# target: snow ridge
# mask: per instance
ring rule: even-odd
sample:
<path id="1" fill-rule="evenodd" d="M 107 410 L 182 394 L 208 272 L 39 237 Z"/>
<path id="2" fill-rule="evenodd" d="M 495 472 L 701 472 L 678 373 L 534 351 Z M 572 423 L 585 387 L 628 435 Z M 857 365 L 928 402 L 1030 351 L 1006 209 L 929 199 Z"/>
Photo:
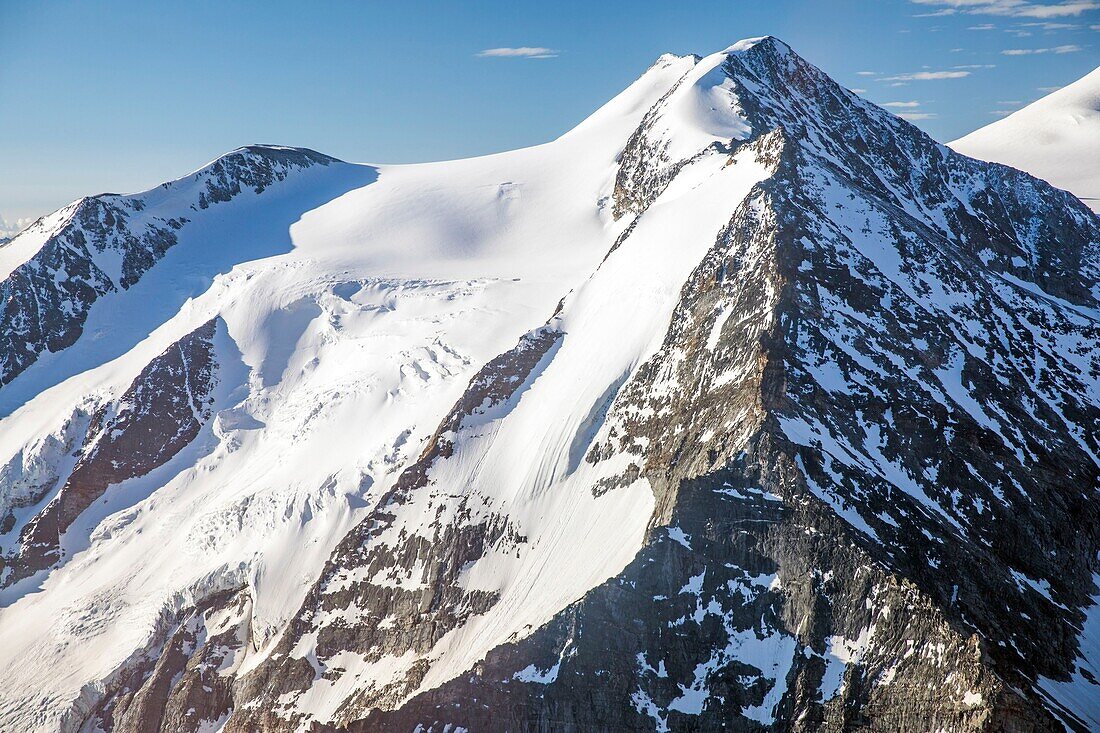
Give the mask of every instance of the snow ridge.
<path id="1" fill-rule="evenodd" d="M 58 351 L 12 351 L 23 370 L 0 388 L 0 539 L 10 568 L 20 561 L 22 532 L 74 486 L 85 488 L 56 544 L 63 557 L 0 592 L 0 655 L 0 710 L 0 727 L 39 730 L 469 730 L 546 728 L 668 730 L 777 726 L 843 730 L 856 714 L 888 729 L 984 730 L 986 726 L 1088 730 L 1098 717 L 1087 671 L 1100 535 L 1100 444 L 1100 221 L 1074 197 L 1018 171 L 965 158 L 839 86 L 773 36 L 705 56 L 663 57 L 629 88 L 556 142 L 470 161 L 410 166 L 355 166 L 291 148 L 241 149 L 186 178 L 136 197 L 109 198 L 48 219 L 13 244 L 62 313 L 82 322 Z M 163 426 L 174 448 L 132 471 L 139 450 L 113 451 L 144 425 Z M 129 309 L 142 321 L 108 350 L 99 336 Z M 170 247 L 146 238 L 145 223 L 172 231 Z M 67 275 L 42 263 L 64 249 Z M 86 465 L 110 457 L 89 483 Z M 189 289 L 161 293 L 182 276 Z"/>
<path id="2" fill-rule="evenodd" d="M 948 144 L 954 149 L 971 157 L 1009 165 L 1046 180 L 1075 194 L 1095 211 L 1100 213 L 1100 148 L 1096 141 L 1100 135 L 1100 67 L 1075 82 L 995 122 Z"/>

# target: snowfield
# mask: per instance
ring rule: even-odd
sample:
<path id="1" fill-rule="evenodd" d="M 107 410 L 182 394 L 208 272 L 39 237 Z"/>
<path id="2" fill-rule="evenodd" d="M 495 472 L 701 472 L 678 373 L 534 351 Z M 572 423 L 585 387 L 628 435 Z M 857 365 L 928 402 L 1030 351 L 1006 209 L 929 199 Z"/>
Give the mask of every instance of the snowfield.
<path id="1" fill-rule="evenodd" d="M 1100 67 L 1086 76 L 991 124 L 950 143 L 950 147 L 966 155 L 983 160 L 1002 163 L 1027 172 L 1075 194 L 1095 211 L 1100 213 L 1100 92 Z"/>
<path id="2" fill-rule="evenodd" d="M 665 57 L 633 85 L 572 131 L 550 144 L 476 159 L 402 167 L 338 164 L 296 172 L 259 194 L 247 193 L 196 215 L 184 207 L 203 171 L 163 188 L 124 197 L 142 200 L 144 216 L 193 216 L 168 254 L 133 288 L 103 296 L 92 308 L 81 339 L 66 351 L 44 355 L 0 392 L 0 463 L 2 507 L 18 506 L 19 487 L 62 474 L 76 429 L 99 406 L 118 396 L 152 358 L 211 318 L 218 318 L 217 360 L 221 367 L 214 418 L 188 448 L 148 475 L 111 487 L 64 537 L 65 564 L 0 590 L 0 725 L 55 730 L 66 710 L 151 641 L 165 618 L 217 590 L 248 584 L 256 649 L 241 664 L 254 666 L 297 608 L 335 544 L 386 492 L 483 364 L 547 321 L 564 295 L 567 303 L 552 325 L 566 335 L 559 353 L 506 421 L 468 443 L 469 460 L 449 463 L 455 485 L 476 481 L 532 538 L 533 550 L 520 559 L 491 558 L 470 568 L 469 584 L 507 590 L 496 610 L 446 641 L 446 658 L 424 685 L 453 676 L 513 632 L 538 623 L 622 567 L 636 552 L 653 506 L 645 482 L 605 500 L 598 513 L 584 507 L 594 500 L 569 448 L 600 395 L 657 347 L 685 277 L 717 235 L 728 207 L 767 172 L 749 160 L 729 169 L 720 155 L 705 156 L 665 194 L 629 245 L 600 265 L 627 222 L 612 220 L 609 206 L 619 150 L 644 113 L 684 72 L 694 68 L 689 90 L 708 69 L 689 58 Z M 700 111 L 703 96 L 724 93 L 704 84 L 676 108 L 680 124 L 700 124 L 682 158 L 737 130 L 742 121 Z M 29 229 L 1 251 L 8 273 L 24 262 L 65 222 L 70 206 Z M 583 575 L 569 572 L 607 543 L 617 549 Z M 550 597 L 533 592 L 539 586 L 555 587 Z M 3 538 L 10 551 L 17 532 Z"/>
<path id="3" fill-rule="evenodd" d="M 417 165 L 352 165 L 306 149 L 250 145 L 151 191 L 84 198 L 37 222 L 0 250 L 0 731 L 84 732 L 554 729 L 702 730 L 790 723 L 838 731 L 865 713 L 886 728 L 979 731 L 992 719 L 1026 730 L 1097 725 L 1095 574 L 1100 550 L 1100 446 L 1091 427 L 1100 417 L 1100 221 L 1074 197 L 1019 172 L 961 156 L 832 81 L 777 38 L 744 40 L 708 57 L 665 55 L 623 92 L 568 133 L 544 145 L 479 158 Z M 1089 199 L 1098 169 L 1097 73 L 953 145 L 980 158 L 1024 151 L 1018 163 Z"/>

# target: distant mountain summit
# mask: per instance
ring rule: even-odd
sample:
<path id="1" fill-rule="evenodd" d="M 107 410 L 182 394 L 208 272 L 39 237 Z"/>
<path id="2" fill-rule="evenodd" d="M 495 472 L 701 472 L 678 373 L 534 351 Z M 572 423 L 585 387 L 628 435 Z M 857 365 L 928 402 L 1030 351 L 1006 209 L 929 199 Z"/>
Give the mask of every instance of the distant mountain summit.
<path id="1" fill-rule="evenodd" d="M 43 731 L 952 730 L 1088 731 L 1100 727 L 1100 441 L 1100 219 L 1074 196 L 1010 167 L 969 159 L 843 88 L 773 36 L 743 41 L 709 57 L 664 55 L 631 86 L 558 141 L 495 156 L 416 166 L 355 166 L 300 149 L 244 148 L 187 178 L 143 195 L 83 199 L 16 238 L 9 247 L 0 405 L 0 728 Z"/>
<path id="2" fill-rule="evenodd" d="M 1100 67 L 1086 76 L 1008 116 L 949 144 L 953 149 L 975 158 L 1007 164 L 1042 178 L 1077 195 L 1095 211 L 1100 212 Z"/>

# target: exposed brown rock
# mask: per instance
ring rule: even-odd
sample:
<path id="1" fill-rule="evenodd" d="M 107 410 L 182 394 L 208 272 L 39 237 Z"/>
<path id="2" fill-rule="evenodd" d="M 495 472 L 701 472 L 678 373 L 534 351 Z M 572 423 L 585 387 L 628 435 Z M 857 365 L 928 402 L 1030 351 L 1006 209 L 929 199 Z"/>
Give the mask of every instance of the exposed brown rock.
<path id="1" fill-rule="evenodd" d="M 217 374 L 213 340 L 217 322 L 215 318 L 184 337 L 151 361 L 117 400 L 104 405 L 93 415 L 77 463 L 54 498 L 22 529 L 19 555 L 4 559 L 4 583 L 8 584 L 46 568 L 61 560 L 59 540 L 77 518 L 106 492 L 109 486 L 142 476 L 165 464 L 193 440 L 210 417 Z"/>

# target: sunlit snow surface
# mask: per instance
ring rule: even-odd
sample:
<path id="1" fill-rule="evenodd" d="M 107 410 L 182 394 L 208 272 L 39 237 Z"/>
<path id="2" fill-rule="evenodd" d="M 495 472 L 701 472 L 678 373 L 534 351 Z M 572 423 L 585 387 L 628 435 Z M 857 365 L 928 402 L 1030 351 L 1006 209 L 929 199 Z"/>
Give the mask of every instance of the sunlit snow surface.
<path id="1" fill-rule="evenodd" d="M 186 215 L 178 243 L 130 289 L 103 294 L 91 307 L 82 337 L 69 348 L 41 357 L 0 391 L 0 518 L 10 506 L 20 522 L 42 507 L 28 499 L 70 471 L 93 412 L 121 395 L 156 355 L 212 319 L 218 375 L 212 417 L 186 449 L 146 475 L 113 486 L 64 534 L 62 564 L 0 590 L 0 729 L 55 730 L 82 718 L 126 662 L 157 642 L 172 615 L 221 590 L 247 588 L 252 637 L 229 671 L 240 676 L 280 657 L 275 644 L 318 674 L 307 687 L 279 694 L 277 711 L 302 724 L 335 722 L 354 695 L 424 673 L 388 703 L 443 686 L 504 643 L 529 634 L 635 559 L 654 515 L 654 490 L 638 475 L 602 494 L 593 487 L 628 474 L 631 457 L 621 452 L 586 462 L 587 447 L 610 440 L 612 402 L 642 365 L 686 359 L 684 349 L 666 343 L 671 320 L 700 261 L 722 243 L 730 216 L 777 165 L 766 149 L 731 145 L 767 131 L 750 129 L 738 84 L 778 117 L 806 114 L 797 94 L 767 94 L 756 77 L 731 80 L 721 65 L 759 43 L 751 39 L 707 58 L 665 56 L 631 87 L 563 137 L 547 145 L 476 159 L 408 166 L 329 164 L 298 170 L 274 185 L 199 211 L 191 204 L 204 171 L 141 194 L 138 221 Z M 1081 335 L 1097 316 L 1001 269 L 975 290 L 943 253 L 899 247 L 895 206 L 919 225 L 912 242 L 950 235 L 952 206 L 968 207 L 986 184 L 972 171 L 949 184 L 947 203 L 916 196 L 923 158 L 907 156 L 876 180 L 896 201 L 871 205 L 835 169 L 843 152 L 811 125 L 805 134 L 818 152 L 799 171 L 826 215 L 809 224 L 801 252 L 882 294 L 869 306 L 854 308 L 826 282 L 806 290 L 831 316 L 795 332 L 794 346 L 817 356 L 788 373 L 833 394 L 876 391 L 904 376 L 945 411 L 958 412 L 1015 447 L 1019 423 L 974 396 L 965 365 L 980 362 L 997 378 L 1014 366 L 987 355 L 1031 334 L 1035 361 L 1080 374 L 1079 397 L 1092 405 L 1100 396 L 1092 345 Z M 458 572 L 461 591 L 492 595 L 494 602 L 442 634 L 427 653 L 360 654 L 346 647 L 326 657 L 317 640 L 326 629 L 369 617 L 353 600 L 334 610 L 302 605 L 308 589 L 337 593 L 358 583 L 417 589 L 425 567 L 325 566 L 338 542 L 370 515 L 406 468 L 432 447 L 433 434 L 480 369 L 538 328 L 554 342 L 505 400 L 471 412 L 448 436 L 454 452 L 431 464 L 426 482 L 390 507 L 396 516 L 365 542 L 388 550 L 446 527 L 503 517 L 522 542 L 489 544 Z M 887 450 L 894 417 L 845 414 L 859 429 L 839 430 L 804 404 L 776 425 L 788 441 L 822 458 L 794 464 L 812 492 L 861 535 L 880 544 L 913 512 L 962 538 L 972 531 L 966 515 L 936 481 L 936 465 L 914 474 Z M 697 607 L 672 626 L 709 621 L 726 634 L 662 705 L 639 685 L 630 705 L 665 730 L 671 713 L 699 716 L 714 695 L 710 677 L 735 659 L 759 670 L 768 692 L 741 713 L 765 725 L 774 722 L 800 642 L 772 623 L 745 629 L 716 602 L 713 567 L 686 577 L 679 593 Z M 875 623 L 826 637 L 820 696 L 827 701 L 844 694 L 849 666 L 859 664 L 875 643 Z M 751 310 L 721 300 L 698 338 L 708 354 L 724 349 L 723 333 L 751 319 L 761 340 L 780 290 L 769 280 Z M 0 275 L 17 268 L 73 217 L 75 203 L 33 226 L 0 252 Z M 886 317 L 931 340 L 925 321 L 933 315 L 948 359 L 931 367 L 915 352 L 901 357 Z M 1094 444 L 1066 414 L 1065 384 L 1032 384 L 1034 394 L 1092 459 Z M 759 366 L 750 348 L 706 375 L 710 391 L 743 383 Z M 511 682 L 553 686 L 571 652 L 567 643 L 552 660 L 509 671 Z M 1074 710 L 1089 706 L 1080 685 L 1042 680 L 1045 692 Z M 783 587 L 778 575 L 756 573 L 737 582 L 740 595 L 751 599 Z M 850 503 L 877 484 L 895 499 L 882 513 Z M 745 440 L 746 410 L 705 431 L 728 430 L 731 452 Z M 781 496 L 726 484 L 722 497 L 783 504 Z M 775 253 L 756 245 L 738 254 L 744 278 Z M 673 524 L 660 538 L 688 551 L 706 541 Z M 640 387 L 656 394 L 684 391 L 669 369 Z M 637 674 L 668 678 L 663 659 L 639 653 Z M 1017 584 L 1052 601 L 1049 580 L 1016 573 Z M 1081 639 L 1082 671 L 1095 644 L 1092 613 Z M 882 138 L 906 125 L 878 111 Z M 296 613 L 310 624 L 298 637 L 282 633 Z M 843 104 L 864 113 L 874 107 L 842 90 Z M 617 183 L 633 197 L 615 219 Z M 745 211 L 765 219 L 775 214 L 751 198 Z M 950 151 L 929 140 L 923 154 L 946 159 Z M 109 251 L 96 260 L 111 275 L 120 268 Z M 982 704 L 981 694 L 959 689 L 965 706 Z M 882 673 L 883 686 L 893 681 L 897 665 Z M 796 62 L 779 46 L 778 65 Z M 643 153 L 624 162 L 633 141 Z"/>
<path id="2" fill-rule="evenodd" d="M 966 155 L 984 160 L 1006 164 L 1034 175 L 1075 194 L 1100 214 L 1100 67 L 1081 79 L 1002 119 L 950 143 L 952 148 Z"/>
<path id="3" fill-rule="evenodd" d="M 518 559 L 489 557 L 469 570 L 469 586 L 494 586 L 503 596 L 493 612 L 455 633 L 426 684 L 448 678 L 525 624 L 537 624 L 624 565 L 638 549 L 653 501 L 645 482 L 607 497 L 602 513 L 583 508 L 594 499 L 569 455 L 569 444 L 605 388 L 637 366 L 659 344 L 685 276 L 713 242 L 731 207 L 765 172 L 751 160 L 727 169 L 718 155 L 699 159 L 664 195 L 631 243 L 599 266 L 626 222 L 612 222 L 608 205 L 621 145 L 658 97 L 696 61 L 667 56 L 626 91 L 574 130 L 551 144 L 483 158 L 426 165 L 372 167 L 342 164 L 299 171 L 260 194 L 246 193 L 191 217 L 176 246 L 132 290 L 106 295 L 92 307 L 82 338 L 68 351 L 45 355 L 2 391 L 0 467 L 26 481 L 3 484 L 11 494 L 57 472 L 74 427 L 100 404 L 119 395 L 155 355 L 214 316 L 221 317 L 215 348 L 221 369 L 214 418 L 182 453 L 148 475 L 113 487 L 66 535 L 64 565 L 9 587 L 0 596 L 0 727 L 53 730 L 64 711 L 150 641 L 165 617 L 215 590 L 247 584 L 254 598 L 255 663 L 297 607 L 335 544 L 392 484 L 481 366 L 552 316 L 561 297 L 572 292 L 554 326 L 566 334 L 560 352 L 506 420 L 470 440 L 469 459 L 447 462 L 459 484 L 477 473 L 480 487 L 517 511 L 513 519 L 531 536 L 531 550 Z M 725 95 L 723 88 L 703 84 L 673 110 L 698 131 L 684 157 L 738 130 L 738 119 L 715 113 L 702 95 Z M 2 265 L 13 270 L 64 222 L 64 210 L 4 247 Z M 173 199 L 156 189 L 136 196 L 166 216 Z M 495 478 L 480 471 L 522 468 L 517 476 Z M 396 658 L 374 671 L 385 677 L 404 663 Z M 553 597 L 531 595 L 532 586 L 556 586 Z M 584 559 L 585 573 L 565 572 Z"/>

